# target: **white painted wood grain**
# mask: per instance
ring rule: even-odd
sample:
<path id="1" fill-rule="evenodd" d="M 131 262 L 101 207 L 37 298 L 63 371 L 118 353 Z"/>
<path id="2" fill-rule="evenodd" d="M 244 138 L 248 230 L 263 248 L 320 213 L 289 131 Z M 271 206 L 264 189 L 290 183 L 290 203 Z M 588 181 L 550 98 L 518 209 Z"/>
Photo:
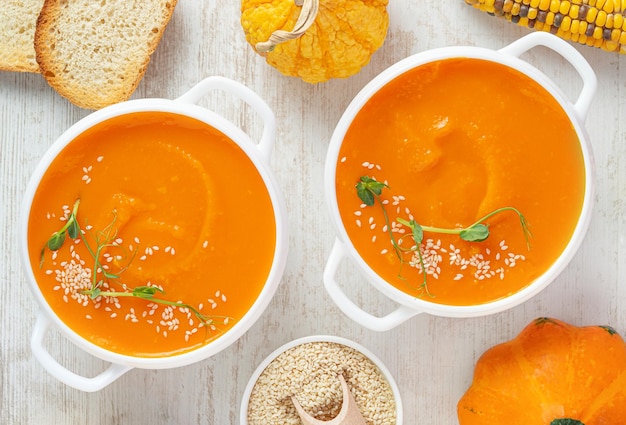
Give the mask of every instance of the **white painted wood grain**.
<path id="1" fill-rule="evenodd" d="M 376 74 L 405 56 L 427 49 L 456 44 L 500 48 L 529 31 L 472 9 L 462 1 L 430 2 L 392 0 L 390 30 L 385 44 L 361 73 L 349 79 L 311 85 L 281 75 L 250 50 L 239 27 L 240 3 L 181 0 L 144 78 L 133 97 L 177 97 L 206 76 L 221 75 L 243 82 L 263 97 L 274 110 L 279 123 L 273 166 L 287 200 L 290 223 L 290 256 L 284 279 L 266 312 L 245 336 L 221 353 L 197 364 L 173 370 L 133 370 L 100 393 L 87 394 L 68 388 L 52 379 L 31 356 L 29 342 L 36 308 L 21 270 L 15 241 L 21 198 L 29 177 L 42 154 L 65 129 L 88 113 L 71 105 L 52 91 L 38 74 L 0 73 L 0 422 L 4 424 L 238 424 L 239 404 L 247 380 L 258 364 L 277 347 L 290 340 L 310 334 L 334 334 L 355 340 L 379 355 L 396 378 L 404 401 L 405 424 L 456 424 L 455 404 L 469 384 L 476 359 L 487 347 L 515 336 L 533 317 L 549 315 L 579 324 L 609 324 L 626 333 L 626 253 L 624 243 L 626 221 L 626 58 L 581 46 L 575 46 L 592 64 L 599 77 L 598 93 L 586 123 L 597 163 L 597 190 L 594 216 L 585 243 L 570 266 L 549 288 L 528 302 L 509 311 L 488 317 L 469 319 L 451 319 L 420 315 L 387 333 L 374 333 L 351 322 L 334 306 L 322 287 L 322 271 L 334 237 L 320 189 L 326 150 L 333 128 L 352 97 Z M 574 98 L 581 86 L 577 76 L 562 58 L 538 48 L 526 57 L 558 82 L 563 91 Z M 79 351 L 54 332 L 47 338 L 50 350 L 72 369 L 93 375 L 107 365 Z M 372 311 L 383 312 L 394 307 L 345 264 L 348 289 Z M 235 101 L 219 97 L 205 100 L 204 105 L 215 109 L 254 135 L 261 131 L 252 114 Z"/>

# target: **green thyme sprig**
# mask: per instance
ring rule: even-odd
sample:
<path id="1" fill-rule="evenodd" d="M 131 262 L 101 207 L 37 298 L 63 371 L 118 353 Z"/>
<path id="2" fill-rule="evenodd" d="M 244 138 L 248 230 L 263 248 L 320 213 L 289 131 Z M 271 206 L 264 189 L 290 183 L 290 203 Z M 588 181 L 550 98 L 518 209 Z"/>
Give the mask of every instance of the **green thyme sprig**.
<path id="1" fill-rule="evenodd" d="M 423 280 L 420 287 L 427 295 L 433 296 L 428 292 L 426 266 L 419 246 L 423 242 L 424 232 L 459 235 L 460 239 L 470 242 L 483 242 L 490 236 L 489 224 L 484 223 L 490 218 L 498 214 L 509 211 L 513 212 L 518 216 L 528 249 L 530 249 L 530 239 L 532 235 L 527 220 L 519 210 L 510 206 L 499 208 L 485 215 L 469 226 L 462 228 L 443 228 L 421 225 L 414 220 L 408 220 L 398 217 L 395 221 L 411 229 L 411 237 L 415 244 L 412 248 L 408 249 L 401 246 L 402 238 L 396 239 L 392 231 L 392 227 L 385 206 L 380 197 L 384 188 L 390 188 L 387 184 L 380 182 L 369 176 L 362 176 L 356 186 L 357 195 L 366 206 L 373 206 L 377 201 L 381 207 L 392 245 L 402 265 L 404 261 L 403 253 L 413 252 L 417 254 L 419 263 L 423 273 Z"/>

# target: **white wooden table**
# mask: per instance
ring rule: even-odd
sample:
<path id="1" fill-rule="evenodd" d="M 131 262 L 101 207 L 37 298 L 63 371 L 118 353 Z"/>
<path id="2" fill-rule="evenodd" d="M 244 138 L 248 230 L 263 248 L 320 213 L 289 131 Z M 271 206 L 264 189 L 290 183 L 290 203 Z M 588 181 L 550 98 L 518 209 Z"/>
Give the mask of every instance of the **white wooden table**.
<path id="1" fill-rule="evenodd" d="M 471 319 L 454 319 L 419 315 L 391 331 L 379 333 L 364 329 L 344 316 L 329 298 L 322 285 L 322 271 L 334 239 L 321 188 L 326 150 L 334 127 L 351 98 L 380 71 L 408 55 L 431 48 L 459 44 L 498 49 L 530 31 L 467 7 L 462 0 L 433 2 L 390 0 L 390 29 L 385 43 L 359 75 L 314 86 L 281 75 L 250 50 L 239 24 L 240 2 L 180 0 L 173 18 L 141 84 L 133 97 L 176 97 L 209 75 L 221 75 L 245 83 L 268 102 L 278 118 L 278 135 L 272 164 L 287 200 L 290 223 L 290 254 L 282 284 L 262 317 L 239 341 L 211 358 L 191 366 L 167 370 L 133 370 L 99 393 L 82 393 L 57 382 L 33 359 L 28 345 L 37 307 L 25 282 L 18 255 L 16 230 L 22 195 L 30 175 L 43 153 L 65 129 L 90 112 L 71 105 L 50 88 L 39 74 L 0 73 L 0 424 L 239 424 L 239 404 L 246 382 L 259 363 L 277 347 L 300 336 L 330 334 L 346 337 L 360 343 L 379 356 L 395 376 L 403 398 L 405 424 L 456 424 L 456 403 L 469 384 L 476 359 L 488 347 L 511 338 L 536 316 L 553 316 L 578 325 L 609 324 L 625 335 L 626 325 L 626 57 L 583 46 L 575 46 L 596 70 L 600 84 L 587 123 L 597 166 L 597 196 L 592 222 L 583 246 L 565 272 L 544 291 L 526 303 L 501 314 Z M 576 95 L 581 86 L 579 78 L 563 59 L 540 47 L 525 57 L 555 79 L 567 94 Z M 48 339 L 49 349 L 69 367 L 90 376 L 99 372 L 107 365 L 77 350 L 54 331 Z M 351 290 L 370 311 L 383 313 L 393 306 L 354 273 Z M 217 99 L 207 105 L 254 132 L 256 128 L 238 104 Z"/>

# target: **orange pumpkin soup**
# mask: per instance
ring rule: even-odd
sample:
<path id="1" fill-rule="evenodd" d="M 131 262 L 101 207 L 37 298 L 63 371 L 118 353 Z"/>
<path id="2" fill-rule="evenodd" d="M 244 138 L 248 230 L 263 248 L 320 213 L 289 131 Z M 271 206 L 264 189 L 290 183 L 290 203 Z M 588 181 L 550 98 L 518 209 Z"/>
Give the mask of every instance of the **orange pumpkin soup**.
<path id="1" fill-rule="evenodd" d="M 336 189 L 339 212 L 350 240 L 366 263 L 383 279 L 404 292 L 437 303 L 452 305 L 473 305 L 497 300 L 520 290 L 549 268 L 564 249 L 577 224 L 585 192 L 585 174 L 583 154 L 575 129 L 557 101 L 540 85 L 518 71 L 489 61 L 465 58 L 441 60 L 420 66 L 397 77 L 386 85 L 369 100 L 355 117 L 342 143 L 336 166 Z M 503 207 L 516 208 L 528 223 L 532 236 L 527 240 L 519 215 L 510 209 L 500 212 L 485 220 L 490 235 L 482 242 L 464 240 L 457 235 L 428 231 L 426 226 L 457 230 L 471 225 L 489 213 Z M 384 184 L 374 205 L 366 205 L 358 195 L 355 187 L 363 176 Z M 411 220 L 425 228 L 418 250 L 412 235 Z M 395 249 L 391 241 L 395 239 L 401 249 Z"/>
<path id="2" fill-rule="evenodd" d="M 261 291 L 271 268 L 276 242 L 276 230 L 273 206 L 262 177 L 244 151 L 225 135 L 204 123 L 181 115 L 161 112 L 141 112 L 115 117 L 93 127 L 68 144 L 51 164 L 35 194 L 29 219 L 28 241 L 30 258 L 37 282 L 48 303 L 62 321 L 84 338 L 110 351 L 134 356 L 157 357 L 177 354 L 205 345 L 228 329 L 247 312 Z"/>

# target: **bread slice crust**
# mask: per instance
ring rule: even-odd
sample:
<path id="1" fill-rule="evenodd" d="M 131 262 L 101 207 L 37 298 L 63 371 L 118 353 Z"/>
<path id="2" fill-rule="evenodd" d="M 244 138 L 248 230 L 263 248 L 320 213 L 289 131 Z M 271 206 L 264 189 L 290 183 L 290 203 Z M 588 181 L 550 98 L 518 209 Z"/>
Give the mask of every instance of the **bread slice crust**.
<path id="1" fill-rule="evenodd" d="M 36 61 L 35 54 L 34 43 L 33 43 L 37 19 L 42 8 L 44 0 L 2 0 L 2 7 L 0 7 L 0 70 L 4 71 L 25 72 L 31 72 L 35 73 L 39 72 L 39 66 Z"/>
<path id="2" fill-rule="evenodd" d="M 37 21 L 34 42 L 36 58 L 42 74 L 52 88 L 75 105 L 87 109 L 97 109 L 126 100 L 132 95 L 146 71 L 151 56 L 160 42 L 164 31 L 172 16 L 177 0 L 45 0 Z"/>

